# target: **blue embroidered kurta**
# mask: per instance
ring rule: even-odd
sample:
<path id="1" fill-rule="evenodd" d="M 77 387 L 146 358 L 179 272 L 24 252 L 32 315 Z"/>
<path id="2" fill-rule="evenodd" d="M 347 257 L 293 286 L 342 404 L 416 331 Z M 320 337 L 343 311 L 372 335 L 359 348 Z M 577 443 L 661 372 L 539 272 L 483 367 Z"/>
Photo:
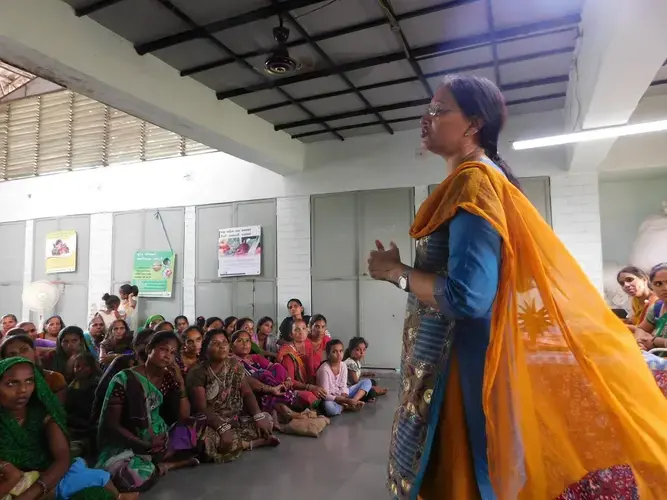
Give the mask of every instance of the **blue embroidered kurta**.
<path id="1" fill-rule="evenodd" d="M 431 446 L 439 420 L 447 379 L 449 357 L 452 352 L 458 357 L 465 417 L 476 480 L 482 500 L 495 500 L 488 473 L 485 419 L 482 407 L 482 388 L 486 350 L 489 343 L 491 311 L 498 287 L 501 253 L 501 237 L 484 218 L 460 210 L 454 217 L 435 232 L 417 241 L 417 250 L 414 268 L 438 274 L 434 292 L 439 311 L 418 300 L 413 294 L 409 295 L 404 332 L 402 364 L 402 384 L 399 407 L 394 421 L 388 471 L 390 491 L 395 498 L 416 500 L 425 473 Z"/>

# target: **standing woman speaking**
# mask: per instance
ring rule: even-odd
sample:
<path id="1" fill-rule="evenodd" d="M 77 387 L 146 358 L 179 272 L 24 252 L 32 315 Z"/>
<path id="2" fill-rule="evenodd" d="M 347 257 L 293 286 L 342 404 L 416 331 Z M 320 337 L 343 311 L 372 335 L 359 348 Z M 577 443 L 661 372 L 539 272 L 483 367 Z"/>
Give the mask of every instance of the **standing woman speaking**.
<path id="1" fill-rule="evenodd" d="M 393 425 L 388 470 L 388 485 L 394 498 L 414 500 L 487 500 L 599 498 L 600 493 L 611 499 L 657 499 L 667 486 L 667 428 L 664 424 L 667 404 L 643 359 L 632 335 L 609 308 L 568 251 L 524 195 L 509 168 L 499 156 L 496 145 L 507 114 L 503 98 L 496 86 L 486 79 L 455 75 L 443 80 L 422 119 L 422 146 L 445 159 L 448 176 L 420 207 L 410 233 L 417 243 L 414 267 L 405 266 L 393 241 L 386 249 L 379 240 L 369 258 L 369 272 L 374 279 L 388 281 L 408 293 L 401 365 L 401 394 Z"/>

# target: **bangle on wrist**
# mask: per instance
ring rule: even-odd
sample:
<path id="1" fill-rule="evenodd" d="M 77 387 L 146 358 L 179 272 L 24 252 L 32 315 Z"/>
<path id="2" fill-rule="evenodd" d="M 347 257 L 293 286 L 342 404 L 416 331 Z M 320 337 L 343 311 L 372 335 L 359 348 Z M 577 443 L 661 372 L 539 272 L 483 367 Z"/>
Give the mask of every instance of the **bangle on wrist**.
<path id="1" fill-rule="evenodd" d="M 254 415 L 253 418 L 254 422 L 257 422 L 265 419 L 266 417 L 265 413 L 261 412 L 259 413 Z"/>
<path id="2" fill-rule="evenodd" d="M 49 491 L 49 489 L 45 483 L 41 478 L 38 478 L 35 482 L 34 484 L 40 486 L 42 489 L 42 496 L 46 495 Z"/>

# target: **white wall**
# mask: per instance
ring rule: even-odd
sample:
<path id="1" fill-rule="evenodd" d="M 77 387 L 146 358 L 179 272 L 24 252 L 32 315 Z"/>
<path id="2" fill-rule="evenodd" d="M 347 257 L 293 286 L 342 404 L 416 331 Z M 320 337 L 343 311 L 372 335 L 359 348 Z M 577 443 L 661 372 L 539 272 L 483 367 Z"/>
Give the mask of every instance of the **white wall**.
<path id="1" fill-rule="evenodd" d="M 602 238 L 602 251 L 604 260 L 618 263 L 622 266 L 627 264 L 639 225 L 650 215 L 663 214 L 661 203 L 667 199 L 667 173 L 663 172 L 659 175 L 635 178 L 625 176 L 619 179 L 604 179 L 599 182 L 600 202 L 600 214 Z"/>

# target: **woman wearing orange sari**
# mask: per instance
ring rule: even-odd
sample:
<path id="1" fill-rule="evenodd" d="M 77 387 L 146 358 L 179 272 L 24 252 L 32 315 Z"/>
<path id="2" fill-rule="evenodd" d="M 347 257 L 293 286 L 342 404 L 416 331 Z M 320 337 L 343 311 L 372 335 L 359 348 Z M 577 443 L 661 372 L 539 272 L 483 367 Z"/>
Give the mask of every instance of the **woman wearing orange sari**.
<path id="1" fill-rule="evenodd" d="M 320 362 L 313 351 L 312 345 L 308 339 L 308 328 L 304 319 L 295 319 L 292 324 L 292 340 L 282 345 L 278 353 L 277 361 L 284 366 L 292 382 L 293 388 L 297 390 L 301 403 L 308 407 L 314 407 L 318 401 L 326 397 L 326 391 L 315 384 L 315 374 Z"/>
<path id="2" fill-rule="evenodd" d="M 649 309 L 656 302 L 657 298 L 651 289 L 649 283 L 649 277 L 645 271 L 633 266 L 627 266 L 620 270 L 617 276 L 617 281 L 627 295 L 631 298 L 632 316 L 629 320 L 629 328 L 632 331 L 643 322 Z"/>
<path id="3" fill-rule="evenodd" d="M 409 293 L 403 340 L 400 405 L 394 419 L 388 469 L 388 486 L 394 498 L 410 500 L 499 500 L 659 499 L 667 487 L 667 428 L 664 424 L 667 404 L 629 331 L 605 304 L 604 300 L 544 220 L 520 190 L 509 168 L 497 154 L 497 141 L 505 119 L 505 105 L 499 90 L 487 79 L 453 75 L 440 85 L 422 120 L 422 146 L 446 160 L 450 174 L 421 206 L 410 232 L 417 242 L 414 268 L 401 263 L 398 248 L 392 243 L 387 250 L 380 241 L 368 260 L 371 277 L 390 282 Z"/>

